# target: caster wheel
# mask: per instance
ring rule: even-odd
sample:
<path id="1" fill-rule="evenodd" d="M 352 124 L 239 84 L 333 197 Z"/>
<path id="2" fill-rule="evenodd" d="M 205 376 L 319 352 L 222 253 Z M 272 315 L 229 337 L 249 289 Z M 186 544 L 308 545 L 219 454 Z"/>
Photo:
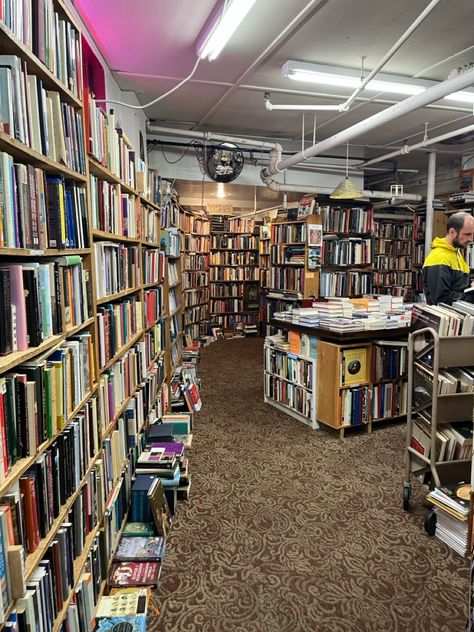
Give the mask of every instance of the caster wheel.
<path id="1" fill-rule="evenodd" d="M 429 536 L 434 536 L 436 531 L 437 517 L 436 513 L 433 510 L 426 512 L 424 524 L 425 530 Z"/>
<path id="2" fill-rule="evenodd" d="M 404 511 L 409 511 L 410 505 L 411 490 L 411 486 L 407 485 L 404 485 L 403 492 L 403 507 Z"/>

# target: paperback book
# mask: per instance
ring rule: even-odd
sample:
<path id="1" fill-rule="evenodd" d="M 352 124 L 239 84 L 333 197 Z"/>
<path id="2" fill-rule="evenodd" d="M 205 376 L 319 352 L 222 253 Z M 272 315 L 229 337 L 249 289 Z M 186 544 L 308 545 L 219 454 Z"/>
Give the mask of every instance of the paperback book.
<path id="1" fill-rule="evenodd" d="M 163 537 L 157 536 L 142 537 L 122 538 L 119 544 L 115 557 L 116 561 L 158 561 L 163 559 L 165 550 L 165 541 Z"/>

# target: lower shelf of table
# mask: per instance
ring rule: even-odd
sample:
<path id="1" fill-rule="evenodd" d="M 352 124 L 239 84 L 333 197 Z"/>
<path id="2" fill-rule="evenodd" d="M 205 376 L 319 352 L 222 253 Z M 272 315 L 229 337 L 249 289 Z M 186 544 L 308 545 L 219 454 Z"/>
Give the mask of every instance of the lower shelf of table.
<path id="1" fill-rule="evenodd" d="M 279 402 L 265 395 L 264 398 L 264 402 L 275 407 L 276 408 L 307 425 L 313 429 L 318 429 L 319 425 L 316 421 L 308 418 L 303 415 L 290 407 Z"/>

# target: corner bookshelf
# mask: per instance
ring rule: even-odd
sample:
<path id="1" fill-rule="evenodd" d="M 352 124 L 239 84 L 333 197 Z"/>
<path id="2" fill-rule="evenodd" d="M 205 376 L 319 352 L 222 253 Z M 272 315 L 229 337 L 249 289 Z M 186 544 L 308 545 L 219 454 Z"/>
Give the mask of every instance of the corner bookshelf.
<path id="1" fill-rule="evenodd" d="M 201 335 L 207 334 L 209 319 L 209 270 L 210 236 L 210 220 L 199 216 L 183 209 L 181 219 L 181 226 L 183 230 L 182 242 L 183 260 L 182 284 L 184 301 L 183 322 L 183 330 L 185 342 L 188 346 Z"/>
<path id="2" fill-rule="evenodd" d="M 371 293 L 373 288 L 373 276 L 372 272 L 374 251 L 373 244 L 373 208 L 370 204 L 356 203 L 342 206 L 328 205 L 319 207 L 324 231 L 322 265 L 320 281 L 319 296 L 324 298 L 337 297 L 356 297 Z"/>
<path id="3" fill-rule="evenodd" d="M 137 188 L 135 155 L 131 144 L 110 113 L 98 106 L 83 75 L 88 70 L 80 31 L 61 0 L 52 0 L 52 11 L 45 15 L 44 34 L 52 37 L 52 46 L 42 49 L 43 38 L 30 39 L 31 31 L 22 29 L 22 24 L 0 22 L 1 73 L 7 78 L 8 89 L 1 92 L 9 113 L 0 125 L 0 169 L 3 182 L 0 204 L 0 272 L 3 294 L 0 334 L 0 491 L 2 504 L 8 505 L 14 530 L 7 532 L 8 511 L 0 512 L 0 554 L 3 569 L 8 573 L 7 546 L 23 545 L 26 559 L 22 570 L 29 592 L 15 603 L 9 587 L 0 599 L 0 628 L 17 606 L 20 610 L 49 602 L 44 618 L 51 630 L 60 630 L 87 574 L 93 583 L 95 600 L 107 581 L 108 566 L 120 530 L 125 522 L 130 484 L 141 433 L 148 422 L 148 412 L 168 409 L 169 394 L 164 355 L 168 350 L 163 322 L 166 315 L 166 263 L 156 222 L 162 210 L 145 192 Z M 61 601 L 53 598 L 46 586 L 55 586 L 60 576 L 64 579 Z M 13 174 L 22 185 L 16 192 L 9 187 Z M 155 219 L 144 226 L 146 208 Z M 65 551 L 70 548 L 73 560 L 67 565 Z M 67 63 L 58 65 L 54 49 Z M 31 622 L 33 629 L 40 629 L 39 622 Z"/>
<path id="4" fill-rule="evenodd" d="M 254 220 L 214 215 L 211 219 L 210 290 L 210 321 L 219 325 L 224 329 L 234 329 L 238 324 L 249 325 L 258 325 L 258 305 L 247 304 L 247 299 L 251 288 L 258 295 L 259 272 L 258 265 L 258 236 L 255 232 Z"/>

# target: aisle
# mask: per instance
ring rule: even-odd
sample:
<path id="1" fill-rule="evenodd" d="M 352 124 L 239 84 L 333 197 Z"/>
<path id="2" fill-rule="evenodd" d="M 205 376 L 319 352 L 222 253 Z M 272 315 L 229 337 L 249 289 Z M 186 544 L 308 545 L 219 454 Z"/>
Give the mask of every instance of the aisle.
<path id="1" fill-rule="evenodd" d="M 262 402 L 262 339 L 221 340 L 202 351 L 201 367 L 203 410 L 197 418 L 191 456 L 192 484 L 190 501 L 179 503 L 179 514 L 170 538 L 161 582 L 153 601 L 162 607 L 161 619 L 151 618 L 147 628 L 152 632 L 408 632 L 464 631 L 467 614 L 468 563 L 422 531 L 423 511 L 419 487 L 413 495 L 414 511 L 408 515 L 402 511 L 404 425 L 381 427 L 371 435 L 360 433 L 340 442 L 335 433 L 313 431 Z"/>

